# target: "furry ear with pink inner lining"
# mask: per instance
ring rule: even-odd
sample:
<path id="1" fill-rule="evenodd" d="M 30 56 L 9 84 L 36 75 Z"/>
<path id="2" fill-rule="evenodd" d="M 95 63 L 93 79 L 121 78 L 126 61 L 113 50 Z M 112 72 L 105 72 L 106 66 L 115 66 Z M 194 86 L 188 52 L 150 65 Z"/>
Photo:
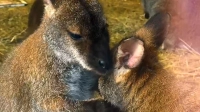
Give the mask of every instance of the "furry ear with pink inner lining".
<path id="1" fill-rule="evenodd" d="M 124 39 L 120 45 L 119 47 L 118 45 L 118 57 L 120 66 L 123 66 L 127 68 L 133 68 L 137 67 L 140 63 L 144 54 L 144 43 L 140 40 L 133 37 L 132 37 L 130 38 L 129 38 L 125 40 Z"/>
<path id="2" fill-rule="evenodd" d="M 122 40 L 117 48 L 117 64 L 116 64 L 118 68 L 122 67 L 122 66 L 126 68 L 134 68 L 138 66 L 141 62 L 144 56 L 144 52 L 150 48 L 148 47 L 153 47 L 157 49 L 159 48 L 165 39 L 165 35 L 167 32 L 168 24 L 170 20 L 170 18 L 168 14 L 166 13 L 157 13 L 147 21 L 147 23 L 141 28 L 135 32 L 135 35 L 130 38 L 129 38 Z"/>

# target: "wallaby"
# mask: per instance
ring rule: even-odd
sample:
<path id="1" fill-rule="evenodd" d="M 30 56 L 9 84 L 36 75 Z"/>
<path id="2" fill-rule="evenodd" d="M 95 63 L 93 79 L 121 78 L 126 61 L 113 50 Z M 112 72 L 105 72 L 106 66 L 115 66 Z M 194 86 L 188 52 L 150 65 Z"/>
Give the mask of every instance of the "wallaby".
<path id="1" fill-rule="evenodd" d="M 97 0 L 88 0 L 84 1 L 80 0 L 44 0 L 44 15 L 41 24 L 38 29 L 18 46 L 3 63 L 0 69 L 0 111 L 3 112 L 47 112 L 61 111 L 80 112 L 90 112 L 86 105 L 91 105 L 92 101 L 88 102 L 93 96 L 96 90 L 98 90 L 98 78 L 109 70 L 112 65 L 109 46 L 109 36 L 105 19 L 100 5 Z"/>
<path id="2" fill-rule="evenodd" d="M 166 34 L 165 33 L 166 25 L 169 21 L 169 15 L 165 13 L 157 13 L 140 29 L 131 37 L 126 39 L 122 40 L 117 47 L 113 50 L 114 56 L 113 60 L 114 62 L 114 68 L 106 76 L 99 78 L 99 86 L 100 92 L 104 99 L 116 106 L 117 106 L 124 112 L 198 112 L 200 109 L 200 77 L 199 63 L 200 58 L 199 54 L 189 53 L 185 51 L 173 52 L 163 53 L 165 61 L 157 56 L 163 52 L 158 50 L 164 38 L 159 38 Z"/>
<path id="3" fill-rule="evenodd" d="M 167 25 L 166 34 L 164 35 L 165 39 L 162 46 L 163 49 L 168 49 L 173 50 L 177 48 L 187 49 L 188 50 L 192 52 L 196 52 L 200 54 L 200 46 L 199 48 L 200 40 L 199 42 L 200 36 L 200 31 L 199 33 L 200 28 L 200 24 L 199 22 L 200 16 L 199 12 L 200 8 L 200 1 L 198 0 L 190 1 L 192 0 L 141 0 L 144 10 L 146 19 L 147 18 L 149 18 L 153 17 L 156 13 L 168 13 L 170 16 L 170 21 Z"/>

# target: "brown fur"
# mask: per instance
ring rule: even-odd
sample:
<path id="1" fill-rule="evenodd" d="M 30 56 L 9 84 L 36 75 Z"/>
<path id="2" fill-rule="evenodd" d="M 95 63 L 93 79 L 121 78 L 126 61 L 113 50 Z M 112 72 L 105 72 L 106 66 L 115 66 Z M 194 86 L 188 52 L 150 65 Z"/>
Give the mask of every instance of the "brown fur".
<path id="1" fill-rule="evenodd" d="M 103 101 L 86 101 L 93 98 L 94 92 L 97 88 L 97 83 L 99 76 L 106 72 L 111 67 L 109 45 L 109 36 L 107 30 L 106 25 L 100 4 L 95 0 L 82 1 L 76 0 L 60 0 L 55 2 L 48 0 L 44 0 L 45 6 L 45 13 L 41 24 L 37 30 L 13 51 L 7 60 L 6 59 L 0 69 L 0 111 L 3 112 L 54 112 L 64 111 L 77 112 L 103 112 L 105 106 Z"/>
<path id="2" fill-rule="evenodd" d="M 114 51 L 115 68 L 111 71 L 110 76 L 100 78 L 99 85 L 100 91 L 105 100 L 121 108 L 122 111 L 127 112 L 198 112 L 200 109 L 200 71 L 199 67 L 200 63 L 200 56 L 196 54 L 189 53 L 186 51 L 180 51 L 172 53 L 159 52 L 157 48 L 159 44 L 155 44 L 158 38 L 163 36 L 160 29 L 164 30 L 167 22 L 166 16 L 159 13 L 155 15 L 149 20 L 145 26 L 137 31 L 133 37 L 123 40 L 119 45 Z M 137 67 L 131 68 L 127 68 L 125 61 L 120 68 L 118 65 L 119 53 L 124 45 L 132 39 L 135 39 L 135 43 L 138 40 L 143 40 L 144 46 L 144 54 L 141 63 Z M 158 57 L 158 53 L 162 57 L 160 58 Z M 127 46 L 127 49 L 132 46 Z M 160 18 L 163 21 L 159 21 Z"/>

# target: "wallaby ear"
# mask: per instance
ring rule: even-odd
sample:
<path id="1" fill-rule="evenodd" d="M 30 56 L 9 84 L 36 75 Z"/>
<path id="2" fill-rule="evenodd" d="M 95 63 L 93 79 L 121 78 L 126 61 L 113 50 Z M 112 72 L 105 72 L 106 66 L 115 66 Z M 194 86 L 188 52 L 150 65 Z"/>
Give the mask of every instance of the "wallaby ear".
<path id="1" fill-rule="evenodd" d="M 117 60 L 116 67 L 120 68 L 120 67 L 124 66 L 126 68 L 134 68 L 138 66 L 141 62 L 144 54 L 144 45 L 143 41 L 140 40 L 140 39 L 133 37 L 126 39 L 122 41 L 121 42 L 117 49 L 117 54 L 116 56 Z"/>
<path id="2" fill-rule="evenodd" d="M 158 49 L 161 46 L 165 39 L 165 35 L 166 35 L 169 24 L 170 18 L 169 14 L 162 12 L 164 13 L 158 13 L 151 17 L 142 28 L 137 31 L 136 32 L 136 36 L 144 40 L 145 44 L 150 45 L 155 45 Z"/>
<path id="3" fill-rule="evenodd" d="M 169 24 L 170 18 L 169 14 L 165 13 L 157 13 L 148 20 L 144 27 L 146 27 L 150 32 L 151 30 L 151 32 L 153 36 L 153 41 L 156 46 L 159 47 L 161 46 L 165 39 L 165 35 L 167 32 L 167 31 Z"/>
<path id="4" fill-rule="evenodd" d="M 53 5 L 55 2 L 55 0 L 43 0 L 43 1 L 45 8 L 45 12 L 48 17 L 51 18 L 55 11 L 55 9 Z"/>

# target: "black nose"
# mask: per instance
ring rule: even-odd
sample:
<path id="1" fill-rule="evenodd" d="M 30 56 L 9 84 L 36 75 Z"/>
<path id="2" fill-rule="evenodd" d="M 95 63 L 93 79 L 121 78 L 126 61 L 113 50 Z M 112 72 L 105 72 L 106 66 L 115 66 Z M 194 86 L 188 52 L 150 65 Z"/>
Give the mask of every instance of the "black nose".
<path id="1" fill-rule="evenodd" d="M 99 66 L 104 69 L 107 69 L 107 65 L 105 61 L 101 60 L 99 60 Z"/>

